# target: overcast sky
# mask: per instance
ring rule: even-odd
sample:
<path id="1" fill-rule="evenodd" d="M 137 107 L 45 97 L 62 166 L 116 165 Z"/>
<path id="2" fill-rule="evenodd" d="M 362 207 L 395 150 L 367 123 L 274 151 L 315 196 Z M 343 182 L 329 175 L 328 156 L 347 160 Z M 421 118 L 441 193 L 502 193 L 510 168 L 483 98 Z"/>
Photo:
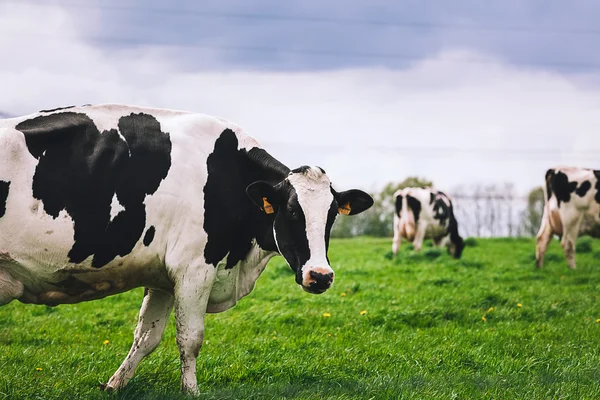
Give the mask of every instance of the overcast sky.
<path id="1" fill-rule="evenodd" d="M 546 168 L 560 163 L 600 168 L 600 2 L 547 0 L 359 1 L 132 1 L 98 0 L 18 1 L 0 0 L 0 114 L 22 114 L 65 105 L 112 102 L 191 110 L 220 116 L 239 124 L 259 140 L 268 151 L 292 168 L 304 164 L 319 165 L 326 169 L 338 189 L 357 187 L 373 190 L 390 181 L 400 181 L 410 174 L 432 179 L 438 188 L 450 191 L 458 185 L 513 182 L 521 193 L 542 182 Z"/>

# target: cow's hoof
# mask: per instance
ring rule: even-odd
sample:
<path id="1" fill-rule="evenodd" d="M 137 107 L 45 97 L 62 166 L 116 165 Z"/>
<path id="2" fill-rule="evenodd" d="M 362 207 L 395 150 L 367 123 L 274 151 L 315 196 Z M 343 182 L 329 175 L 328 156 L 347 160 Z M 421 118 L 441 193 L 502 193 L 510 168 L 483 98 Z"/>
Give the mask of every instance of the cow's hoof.
<path id="1" fill-rule="evenodd" d="M 100 383 L 99 386 L 100 390 L 108 393 L 112 393 L 116 391 L 115 390 L 112 386 L 110 386 L 106 383 Z"/>

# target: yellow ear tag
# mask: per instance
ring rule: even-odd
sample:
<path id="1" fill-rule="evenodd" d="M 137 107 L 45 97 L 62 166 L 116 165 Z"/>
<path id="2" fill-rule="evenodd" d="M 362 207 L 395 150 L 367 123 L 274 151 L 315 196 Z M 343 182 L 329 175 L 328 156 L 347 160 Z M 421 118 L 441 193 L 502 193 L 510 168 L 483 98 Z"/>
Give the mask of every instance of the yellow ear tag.
<path id="1" fill-rule="evenodd" d="M 266 197 L 263 197 L 263 209 L 266 214 L 270 214 L 274 213 L 274 210 L 272 205 L 268 202 Z"/>
<path id="2" fill-rule="evenodd" d="M 346 203 L 346 204 L 338 208 L 338 212 L 343 215 L 349 215 L 351 211 L 351 208 L 349 203 Z"/>

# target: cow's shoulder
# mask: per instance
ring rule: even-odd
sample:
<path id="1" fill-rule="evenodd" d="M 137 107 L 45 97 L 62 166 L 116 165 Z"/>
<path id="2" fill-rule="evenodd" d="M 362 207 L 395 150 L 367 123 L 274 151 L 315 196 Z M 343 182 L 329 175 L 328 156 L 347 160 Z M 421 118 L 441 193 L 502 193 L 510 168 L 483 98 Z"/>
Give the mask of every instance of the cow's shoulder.
<path id="1" fill-rule="evenodd" d="M 249 137 L 236 134 L 232 129 L 225 128 L 215 142 L 212 150 L 206 160 L 208 176 L 204 191 L 204 229 L 209 237 L 204 252 L 206 262 L 215 266 L 227 256 L 226 268 L 231 268 L 246 257 L 255 238 L 263 249 L 274 250 L 276 245 L 265 237 L 264 232 L 272 232 L 270 217 L 264 216 L 250 200 L 246 193 L 246 187 L 256 181 L 278 182 L 290 171 L 260 147 L 247 148 Z"/>

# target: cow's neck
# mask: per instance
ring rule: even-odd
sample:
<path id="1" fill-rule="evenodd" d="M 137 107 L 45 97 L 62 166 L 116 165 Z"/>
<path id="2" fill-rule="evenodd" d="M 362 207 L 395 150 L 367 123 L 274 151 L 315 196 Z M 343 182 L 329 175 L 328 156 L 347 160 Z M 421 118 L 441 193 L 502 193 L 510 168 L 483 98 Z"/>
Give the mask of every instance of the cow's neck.
<path id="1" fill-rule="evenodd" d="M 253 148 L 246 152 L 248 161 L 250 165 L 247 184 L 257 181 L 265 181 L 275 185 L 283 180 L 288 176 L 290 169 L 273 157 L 263 149 Z M 256 239 L 256 243 L 264 250 L 278 252 L 274 237 L 273 228 L 273 217 L 265 214 L 253 204 L 250 207 L 250 215 L 248 215 L 248 220 L 253 222 L 253 229 L 252 236 Z M 250 204 L 251 200 L 247 197 L 246 201 Z"/>

